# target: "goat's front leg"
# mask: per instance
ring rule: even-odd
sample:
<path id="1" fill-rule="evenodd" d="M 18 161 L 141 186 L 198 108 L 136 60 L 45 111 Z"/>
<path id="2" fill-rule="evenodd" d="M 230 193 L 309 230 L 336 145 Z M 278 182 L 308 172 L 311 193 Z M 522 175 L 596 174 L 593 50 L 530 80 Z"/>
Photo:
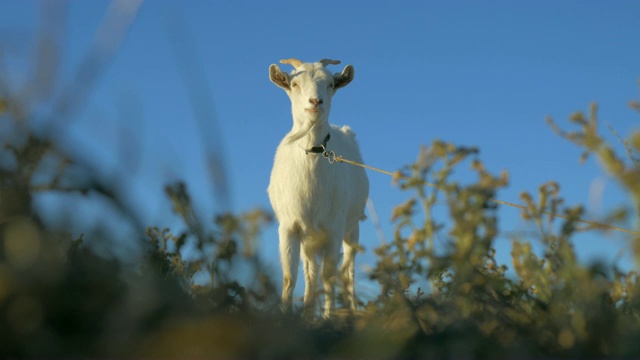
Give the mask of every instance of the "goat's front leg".
<path id="1" fill-rule="evenodd" d="M 296 284 L 300 257 L 300 234 L 290 227 L 282 224 L 278 228 L 279 236 L 280 257 L 281 261 L 283 274 L 282 302 L 281 306 L 284 313 L 290 313 L 292 310 L 292 302 L 293 292 Z"/>
<path id="2" fill-rule="evenodd" d="M 355 290 L 355 260 L 359 239 L 359 226 L 357 225 L 349 232 L 348 232 L 343 241 L 343 262 L 340 271 L 341 272 L 345 304 L 349 306 L 352 311 L 357 311 L 357 300 Z"/>

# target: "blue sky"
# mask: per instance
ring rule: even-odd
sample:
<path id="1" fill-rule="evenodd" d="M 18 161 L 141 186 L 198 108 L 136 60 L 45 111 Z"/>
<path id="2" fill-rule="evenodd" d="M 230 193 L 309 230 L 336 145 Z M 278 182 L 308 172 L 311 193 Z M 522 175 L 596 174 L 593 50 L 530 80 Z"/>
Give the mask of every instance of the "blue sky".
<path id="1" fill-rule="evenodd" d="M 150 225 L 175 222 L 162 190 L 164 183 L 182 178 L 187 182 L 203 219 L 226 207 L 216 202 L 204 156 L 207 149 L 222 153 L 229 182 L 229 210 L 243 211 L 258 207 L 270 210 L 266 191 L 275 148 L 292 124 L 289 101 L 284 92 L 268 80 L 268 66 L 284 58 L 295 57 L 309 62 L 329 57 L 343 61 L 332 69 L 338 73 L 347 64 L 355 65 L 355 81 L 334 96 L 330 122 L 350 125 L 356 134 L 366 163 L 392 171 L 416 160 L 420 147 L 438 139 L 481 148 L 480 157 L 491 172 L 509 171 L 511 185 L 497 195 L 499 199 L 516 202 L 522 190 L 536 193 L 539 185 L 550 180 L 558 181 L 568 204 L 587 204 L 588 217 L 596 219 L 627 200 L 616 184 L 601 171 L 593 159 L 581 165 L 577 148 L 555 135 L 544 121 L 548 115 L 567 128 L 567 117 L 576 110 L 587 110 L 590 102 L 598 101 L 603 132 L 607 121 L 622 135 L 637 127 L 639 116 L 626 106 L 629 100 L 638 99 L 640 72 L 640 4 L 636 1 L 329 1 L 317 2 L 283 1 L 149 1 L 143 4 L 124 42 L 87 99 L 85 106 L 65 131 L 65 141 L 76 145 L 76 151 L 97 164 L 108 174 L 125 179 L 136 208 Z M 39 1 L 5 1 L 0 16 L 0 49 L 15 89 L 28 80 L 39 21 Z M 90 45 L 109 5 L 108 1 L 69 1 L 61 55 L 60 85 L 68 82 Z M 189 58 L 188 65 L 209 88 L 199 109 L 213 113 L 204 126 L 197 121 L 181 75 L 185 68 L 176 56 L 173 24 L 182 18 L 198 59 Z M 394 206 L 406 200 L 410 194 L 399 191 L 384 174 L 370 173 L 371 195 L 387 236 L 391 236 L 390 215 Z M 581 259 L 603 258 L 610 262 L 625 244 L 621 235 L 584 234 L 574 240 Z M 510 267 L 510 234 L 528 230 L 517 209 L 500 209 L 499 258 Z M 361 242 L 368 251 L 358 257 L 358 268 L 373 264 L 372 248 L 380 244 L 370 220 L 361 224 Z M 277 236 L 275 223 L 262 235 L 261 248 L 280 276 L 277 261 Z M 117 150 L 124 143 L 140 154 L 135 169 L 131 165 L 132 158 Z M 52 210 L 62 206 L 51 198 L 41 205 Z M 91 221 L 90 204 L 80 216 Z M 192 54 L 190 48 L 182 47 L 182 54 Z M 123 141 L 122 133 L 133 134 Z"/>

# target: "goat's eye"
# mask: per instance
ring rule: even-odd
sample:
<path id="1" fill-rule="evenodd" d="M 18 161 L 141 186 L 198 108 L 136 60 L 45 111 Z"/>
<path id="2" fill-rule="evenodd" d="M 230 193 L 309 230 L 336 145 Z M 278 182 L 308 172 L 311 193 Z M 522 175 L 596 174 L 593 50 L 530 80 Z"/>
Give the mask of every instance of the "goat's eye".
<path id="1" fill-rule="evenodd" d="M 328 88 L 333 88 L 334 86 L 333 82 L 332 84 L 331 82 L 328 86 Z"/>
<path id="2" fill-rule="evenodd" d="M 292 83 L 292 87 L 298 87 L 298 83 Z"/>

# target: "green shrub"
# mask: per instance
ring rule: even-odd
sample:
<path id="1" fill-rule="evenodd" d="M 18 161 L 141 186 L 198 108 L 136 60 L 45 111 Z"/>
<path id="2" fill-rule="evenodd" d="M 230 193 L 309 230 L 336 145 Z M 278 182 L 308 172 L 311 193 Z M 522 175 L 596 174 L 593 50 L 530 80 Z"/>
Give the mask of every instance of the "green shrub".
<path id="1" fill-rule="evenodd" d="M 478 150 L 438 141 L 420 151 L 419 161 L 396 173 L 395 182 L 412 197 L 393 211 L 394 230 L 393 240 L 374 249 L 377 261 L 369 276 L 380 284 L 377 296 L 362 300 L 361 312 L 339 314 L 334 319 L 310 321 L 297 314 L 284 317 L 279 311 L 279 290 L 255 250 L 263 226 L 271 222 L 270 214 L 256 209 L 242 214 L 221 214 L 210 223 L 201 223 L 192 206 L 187 188 L 181 181 L 167 185 L 166 193 L 183 224 L 180 233 L 167 228 L 145 227 L 115 186 L 88 165 L 58 149 L 55 139 L 35 135 L 27 126 L 29 114 L 12 94 L 0 93 L 0 121 L 9 124 L 0 141 L 0 356 L 264 357 L 373 357 L 377 358 L 450 357 L 535 357 L 640 356 L 640 287 L 638 273 L 599 263 L 586 264 L 578 262 L 572 241 L 584 228 L 582 206 L 565 206 L 557 183 L 551 182 L 540 186 L 537 195 L 522 193 L 522 217 L 536 225 L 543 252 L 534 252 L 529 238 L 513 238 L 511 252 L 514 275 L 507 275 L 507 266 L 496 262 L 494 244 L 499 231 L 496 197 L 509 180 L 507 174 L 492 175 L 480 162 Z M 45 226 L 33 204 L 33 197 L 42 192 L 96 194 L 134 224 L 130 240 L 146 248 L 144 256 L 131 262 L 110 258 L 84 243 L 86 235 L 63 232 L 64 224 Z M 588 115 L 578 113 L 569 118 L 579 129 L 567 132 L 550 120 L 553 130 L 585 151 L 583 157 L 596 156 L 606 171 L 627 191 L 635 209 L 617 212 L 610 219 L 638 218 L 635 210 L 640 206 L 640 130 L 624 139 L 626 155 L 620 155 L 599 133 L 596 108 L 593 104 Z M 91 232 L 91 243 L 114 243 L 115 231 Z M 65 181 L 71 168 L 91 180 L 74 186 Z M 454 169 L 469 166 L 471 174 L 464 184 L 453 178 Z M 640 237 L 633 232 L 630 244 L 637 262 L 640 258 Z M 437 220 L 434 216 L 435 204 L 444 204 L 448 218 Z M 183 257 L 187 244 L 195 248 L 195 256 Z M 640 111 L 638 101 L 630 105 Z"/>

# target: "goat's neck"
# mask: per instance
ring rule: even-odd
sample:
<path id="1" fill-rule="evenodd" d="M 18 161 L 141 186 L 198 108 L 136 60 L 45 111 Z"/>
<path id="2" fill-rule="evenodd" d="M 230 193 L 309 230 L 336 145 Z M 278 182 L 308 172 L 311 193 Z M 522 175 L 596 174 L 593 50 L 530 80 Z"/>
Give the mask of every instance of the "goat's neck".
<path id="1" fill-rule="evenodd" d="M 328 117 L 318 119 L 316 124 L 302 137 L 296 142 L 301 148 L 305 149 L 309 149 L 313 147 L 322 145 L 324 142 L 327 135 L 330 131 L 330 125 L 328 121 Z M 297 121 L 292 131 L 294 133 L 298 131 L 301 126 L 297 125 Z"/>

